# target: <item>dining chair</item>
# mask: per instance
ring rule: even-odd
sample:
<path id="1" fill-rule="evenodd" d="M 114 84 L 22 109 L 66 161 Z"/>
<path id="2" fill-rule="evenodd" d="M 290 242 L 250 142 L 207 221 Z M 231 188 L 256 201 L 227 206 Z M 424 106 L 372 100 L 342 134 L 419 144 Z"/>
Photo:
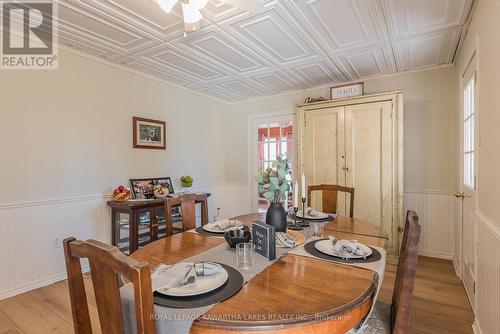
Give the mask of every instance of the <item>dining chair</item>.
<path id="1" fill-rule="evenodd" d="M 102 333 L 113 334 L 123 334 L 122 308 L 119 289 L 121 276 L 133 284 L 135 300 L 135 309 L 137 328 L 137 333 L 144 334 L 156 334 L 155 319 L 151 316 L 154 312 L 150 269 L 147 263 L 137 261 L 125 255 L 115 247 L 95 240 L 80 241 L 72 237 L 63 241 L 72 314 L 75 334 L 92 334 L 92 329 L 80 260 L 84 258 L 88 259 L 91 271 L 92 280 L 101 329 Z"/>
<path id="2" fill-rule="evenodd" d="M 344 192 L 350 194 L 350 207 L 349 216 L 353 219 L 354 207 L 354 193 L 355 189 L 347 187 L 336 185 L 320 184 L 322 185 L 316 185 L 308 186 L 308 192 L 307 196 L 308 202 L 308 206 L 311 206 L 311 193 L 314 191 L 322 191 L 322 211 L 327 213 L 337 214 L 337 204 L 338 192 Z"/>
<path id="3" fill-rule="evenodd" d="M 165 201 L 165 209 L 167 224 L 167 235 L 173 235 L 173 223 L 171 219 L 172 208 L 180 205 L 182 217 L 182 231 L 184 231 L 196 228 L 196 203 L 201 203 L 201 222 L 204 226 L 208 221 L 208 215 L 207 194 L 184 194 L 171 198 L 167 198 Z"/>
<path id="4" fill-rule="evenodd" d="M 421 227 L 418 223 L 419 218 L 413 210 L 408 210 L 407 213 L 398 263 L 391 305 L 387 305 L 380 302 L 376 303 L 371 315 L 360 329 L 356 330 L 351 330 L 348 334 L 405 334 L 409 332 L 410 312 L 415 280 L 420 238 Z"/>

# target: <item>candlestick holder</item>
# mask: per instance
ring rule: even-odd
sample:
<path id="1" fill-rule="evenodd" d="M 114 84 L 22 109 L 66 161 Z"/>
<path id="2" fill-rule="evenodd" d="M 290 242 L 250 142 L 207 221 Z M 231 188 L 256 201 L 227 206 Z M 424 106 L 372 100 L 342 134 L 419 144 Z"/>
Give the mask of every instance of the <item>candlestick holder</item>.
<path id="1" fill-rule="evenodd" d="M 291 222 L 288 226 L 288 229 L 293 230 L 303 230 L 303 227 L 298 224 L 297 223 L 297 217 L 298 207 L 294 207 L 293 209 L 294 213 L 294 222 L 292 225 Z"/>
<path id="2" fill-rule="evenodd" d="M 309 223 L 307 222 L 306 221 L 305 214 L 306 216 L 305 210 L 305 206 L 306 198 L 303 197 L 301 200 L 302 202 L 302 222 L 299 222 L 299 225 L 303 227 L 309 227 Z"/>

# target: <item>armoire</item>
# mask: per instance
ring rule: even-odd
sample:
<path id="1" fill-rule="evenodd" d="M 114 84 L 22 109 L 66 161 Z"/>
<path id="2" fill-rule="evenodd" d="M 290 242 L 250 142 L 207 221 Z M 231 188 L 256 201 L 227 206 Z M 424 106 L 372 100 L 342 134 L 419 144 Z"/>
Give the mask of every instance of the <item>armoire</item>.
<path id="1" fill-rule="evenodd" d="M 367 95 L 300 105 L 297 108 L 296 118 L 298 153 L 295 167 L 299 175 L 305 174 L 307 185 L 335 184 L 354 188 L 354 217 L 378 226 L 388 234 L 387 252 L 391 255 L 397 256 L 399 249 L 399 240 L 404 224 L 403 215 L 403 94 L 400 90 L 390 92 Z M 337 214 L 348 216 L 350 199 L 348 194 L 338 193 Z M 311 196 L 311 206 L 321 211 L 321 194 L 315 191 Z"/>

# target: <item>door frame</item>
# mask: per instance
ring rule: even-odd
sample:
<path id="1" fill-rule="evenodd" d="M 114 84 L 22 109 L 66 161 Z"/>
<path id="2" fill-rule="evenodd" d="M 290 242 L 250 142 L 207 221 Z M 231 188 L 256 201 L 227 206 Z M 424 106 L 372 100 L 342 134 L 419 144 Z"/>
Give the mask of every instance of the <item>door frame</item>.
<path id="1" fill-rule="evenodd" d="M 459 103 L 460 117 L 458 118 L 459 124 L 459 162 L 459 186 L 460 192 L 472 194 L 473 207 L 471 211 L 474 216 L 474 234 L 476 239 L 471 241 L 473 244 L 474 269 L 473 276 L 475 286 L 477 279 L 477 245 L 478 195 L 479 161 L 480 133 L 479 126 L 480 113 L 479 102 L 480 100 L 479 45 L 477 36 L 475 42 L 475 47 L 468 56 L 464 65 L 460 70 L 459 75 Z M 464 168 L 463 164 L 464 134 L 463 123 L 464 107 L 463 92 L 470 79 L 465 79 L 470 71 L 472 65 L 472 70 L 475 76 L 474 105 L 474 165 L 475 187 L 473 191 L 464 188 Z M 458 275 L 465 287 L 466 283 L 464 280 L 465 268 L 464 245 L 464 224 L 463 219 L 464 199 L 459 199 L 459 204 L 457 209 L 459 226 L 458 227 L 459 255 L 458 266 Z M 467 289 L 465 288 L 467 296 L 474 310 L 477 303 L 477 294 L 475 293 L 472 299 Z"/>
<path id="2" fill-rule="evenodd" d="M 293 111 L 282 111 L 280 112 L 248 115 L 248 160 L 250 164 L 248 169 L 249 191 L 251 202 L 251 212 L 258 212 L 257 191 L 257 186 L 256 179 L 258 171 L 257 170 L 257 154 L 258 150 L 257 139 L 257 130 L 258 124 L 265 123 L 287 121 L 292 121 L 293 125 L 293 132 L 294 150 L 295 148 L 296 129 L 295 112 Z M 294 169 L 297 155 L 295 153 L 293 157 L 293 163 Z"/>

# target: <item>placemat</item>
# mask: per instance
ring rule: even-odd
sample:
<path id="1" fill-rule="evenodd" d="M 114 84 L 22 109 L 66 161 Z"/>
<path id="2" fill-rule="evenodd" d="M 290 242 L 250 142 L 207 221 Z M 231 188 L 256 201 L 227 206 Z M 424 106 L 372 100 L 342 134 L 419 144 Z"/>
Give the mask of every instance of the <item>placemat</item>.
<path id="1" fill-rule="evenodd" d="M 208 235 L 209 236 L 224 237 L 224 233 L 216 233 L 207 231 L 203 229 L 203 226 L 200 226 L 196 228 L 195 231 L 196 232 L 200 234 Z"/>
<path id="2" fill-rule="evenodd" d="M 177 297 L 165 295 L 155 291 L 154 294 L 154 300 L 155 304 L 168 307 L 179 308 L 197 308 L 215 304 L 229 298 L 238 292 L 244 284 L 244 279 L 241 273 L 237 270 L 229 266 L 219 263 L 228 273 L 228 278 L 225 284 L 218 288 L 210 292 L 199 295 L 187 297 Z"/>
<path id="3" fill-rule="evenodd" d="M 329 213 L 328 218 L 322 219 L 309 219 L 305 218 L 305 222 L 310 222 L 308 223 L 315 222 L 330 222 L 335 220 L 335 218 L 337 217 L 330 214 Z M 290 220 L 288 221 L 293 223 L 295 219 L 295 214 L 293 213 L 289 213 L 288 217 Z M 303 219 L 302 217 L 297 216 L 297 224 L 299 224 Z"/>
<path id="4" fill-rule="evenodd" d="M 308 253 L 316 257 L 334 262 L 346 263 L 351 264 L 357 264 L 375 262 L 380 260 L 381 256 L 380 252 L 376 249 L 372 247 L 368 246 L 372 251 L 371 255 L 365 259 L 362 258 L 358 259 L 344 259 L 328 255 L 323 253 L 319 251 L 315 248 L 315 243 L 324 240 L 328 240 L 325 238 L 316 240 L 308 242 L 304 246 L 304 250 Z"/>

